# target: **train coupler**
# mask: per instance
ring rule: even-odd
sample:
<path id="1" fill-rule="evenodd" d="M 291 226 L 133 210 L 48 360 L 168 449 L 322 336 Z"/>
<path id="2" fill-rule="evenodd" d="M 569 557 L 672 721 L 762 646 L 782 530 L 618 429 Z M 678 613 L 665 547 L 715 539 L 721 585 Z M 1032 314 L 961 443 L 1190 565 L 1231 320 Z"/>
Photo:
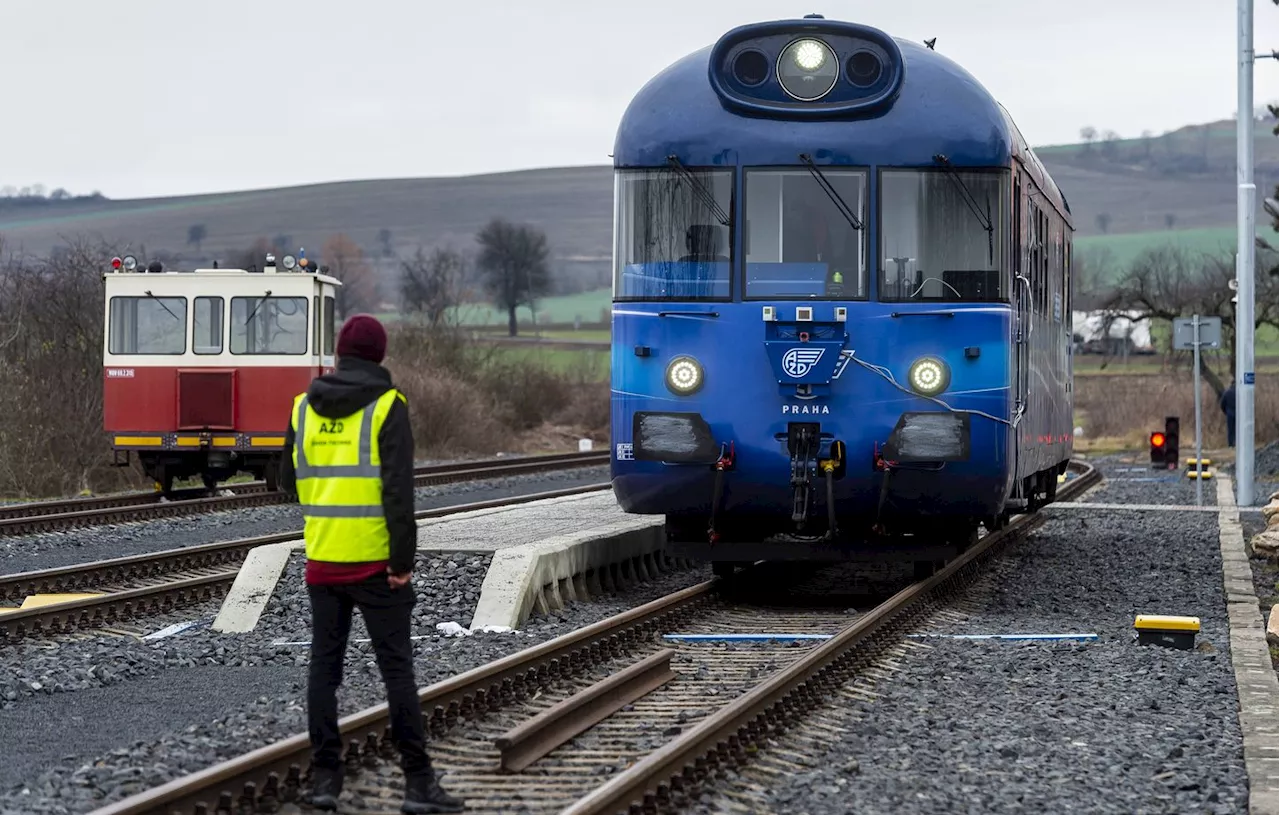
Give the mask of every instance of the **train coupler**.
<path id="1" fill-rule="evenodd" d="M 788 426 L 788 446 L 790 454 L 790 483 L 793 489 L 793 504 L 792 521 L 796 524 L 798 529 L 802 528 L 808 517 L 812 494 L 812 481 L 818 466 L 820 439 L 819 425 L 807 423 L 793 423 Z"/>

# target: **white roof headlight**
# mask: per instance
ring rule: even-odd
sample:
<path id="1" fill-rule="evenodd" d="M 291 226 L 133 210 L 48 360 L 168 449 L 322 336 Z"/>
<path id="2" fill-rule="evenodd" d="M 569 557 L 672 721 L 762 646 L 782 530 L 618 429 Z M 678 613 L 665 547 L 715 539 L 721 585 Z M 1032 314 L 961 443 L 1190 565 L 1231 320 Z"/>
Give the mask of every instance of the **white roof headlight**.
<path id="1" fill-rule="evenodd" d="M 839 67 L 833 51 L 826 43 L 814 38 L 802 38 L 792 42 L 780 54 L 776 70 L 779 82 L 787 94 L 800 101 L 815 101 L 827 95 L 834 86 L 838 77 Z"/>
<path id="2" fill-rule="evenodd" d="M 692 356 L 682 355 L 676 357 L 668 364 L 665 377 L 668 388 L 677 395 L 686 396 L 697 392 L 702 386 L 705 378 L 702 366 Z"/>

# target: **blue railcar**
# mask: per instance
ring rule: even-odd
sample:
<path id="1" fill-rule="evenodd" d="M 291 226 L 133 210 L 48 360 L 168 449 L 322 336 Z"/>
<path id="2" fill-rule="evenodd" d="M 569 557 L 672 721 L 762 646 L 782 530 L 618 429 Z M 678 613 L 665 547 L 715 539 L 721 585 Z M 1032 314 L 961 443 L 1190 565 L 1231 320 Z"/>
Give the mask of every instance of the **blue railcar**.
<path id="1" fill-rule="evenodd" d="M 663 70 L 636 94 L 620 123 L 615 146 L 615 231 L 611 417 L 613 491 L 626 512 L 666 515 L 671 548 L 721 567 L 753 559 L 834 559 L 878 553 L 928 566 L 971 542 L 980 524 L 996 528 L 1011 514 L 1051 500 L 1072 451 L 1071 292 L 1071 215 L 1065 199 L 1005 111 L 969 73 L 930 47 L 893 38 L 875 28 L 814 17 L 743 26 Z"/>

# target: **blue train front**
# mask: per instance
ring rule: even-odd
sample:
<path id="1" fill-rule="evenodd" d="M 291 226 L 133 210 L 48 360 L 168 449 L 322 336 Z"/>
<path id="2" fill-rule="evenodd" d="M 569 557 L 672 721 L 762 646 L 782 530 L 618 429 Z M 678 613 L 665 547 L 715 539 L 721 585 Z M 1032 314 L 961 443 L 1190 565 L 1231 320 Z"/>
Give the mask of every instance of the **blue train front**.
<path id="1" fill-rule="evenodd" d="M 638 93 L 625 114 L 615 143 L 615 234 L 612 375 L 613 488 L 626 512 L 666 515 L 671 547 L 684 554 L 722 564 L 758 559 L 835 559 L 875 552 L 920 560 L 966 544 L 978 530 L 1052 498 L 1071 451 L 1070 268 L 1070 215 L 1066 202 L 1005 112 L 970 75 L 938 53 L 863 26 L 810 17 L 741 27 L 661 72 Z"/>

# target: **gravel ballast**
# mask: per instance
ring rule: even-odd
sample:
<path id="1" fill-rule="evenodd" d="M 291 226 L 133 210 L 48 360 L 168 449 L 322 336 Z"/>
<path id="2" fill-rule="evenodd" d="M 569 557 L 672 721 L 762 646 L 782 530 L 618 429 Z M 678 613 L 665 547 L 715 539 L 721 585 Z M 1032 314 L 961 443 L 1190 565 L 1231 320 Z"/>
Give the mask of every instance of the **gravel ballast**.
<path id="1" fill-rule="evenodd" d="M 1027 540 L 1009 552 L 964 595 L 961 620 L 942 618 L 931 634 L 1097 633 L 1098 642 L 1049 644 L 933 639 L 877 684 L 878 698 L 841 709 L 845 732 L 823 754 L 807 757 L 812 769 L 770 789 L 768 811 L 798 813 L 857 812 L 1245 812 L 1247 789 L 1231 662 L 1216 513 L 1059 510 Z M 1183 651 L 1135 644 L 1134 617 L 1141 613 L 1199 616 L 1202 627 L 1195 650 Z M 1092 494 L 1091 501 L 1110 503 L 1188 503 L 1175 487 L 1161 483 L 1115 480 Z M 1103 465 L 1109 477 L 1123 466 Z"/>
<path id="2" fill-rule="evenodd" d="M 66 566 L 98 560 L 148 553 L 233 539 L 300 531 L 304 522 L 297 504 L 231 510 L 214 513 L 101 526 L 23 536 L 0 538 L 0 575 Z M 471 503 L 608 482 L 610 468 L 606 465 L 463 482 L 420 488 L 415 491 L 415 506 L 418 511 L 463 503 Z"/>
<path id="3" fill-rule="evenodd" d="M 39 757 L 0 768 L 0 812 L 80 813 L 282 738 L 305 732 L 306 643 L 310 640 L 309 607 L 302 578 L 303 557 L 293 557 L 256 630 L 242 635 L 220 635 L 207 629 L 189 631 L 149 643 L 105 639 L 69 644 L 41 653 L 38 647 L 20 656 L 27 673 L 55 673 L 68 661 L 107 661 L 123 675 L 112 674 L 113 687 L 100 687 L 91 677 L 83 686 L 94 688 L 77 695 L 66 681 L 61 694 L 19 688 L 0 715 L 0 729 L 36 750 Z M 420 553 L 415 579 L 419 600 L 414 612 L 415 678 L 422 687 L 711 577 L 708 568 L 676 572 L 624 592 L 533 619 L 519 632 L 447 637 L 435 630 L 438 622 L 469 624 L 489 560 L 488 555 Z M 340 701 L 342 715 L 385 701 L 384 690 L 374 659 L 362 618 L 354 616 Z M 116 749 L 104 749 L 108 741 L 80 741 L 71 728 L 50 739 L 48 717 L 60 700 L 82 695 L 93 700 L 94 722 L 129 721 L 112 743 Z M 148 716 L 139 716 L 134 687 L 148 695 Z M 227 700 L 223 706 L 192 706 L 189 698 Z M 0 656 L 0 673 L 6 670 L 7 656 Z M 36 775 L 32 768 L 52 768 Z"/>

